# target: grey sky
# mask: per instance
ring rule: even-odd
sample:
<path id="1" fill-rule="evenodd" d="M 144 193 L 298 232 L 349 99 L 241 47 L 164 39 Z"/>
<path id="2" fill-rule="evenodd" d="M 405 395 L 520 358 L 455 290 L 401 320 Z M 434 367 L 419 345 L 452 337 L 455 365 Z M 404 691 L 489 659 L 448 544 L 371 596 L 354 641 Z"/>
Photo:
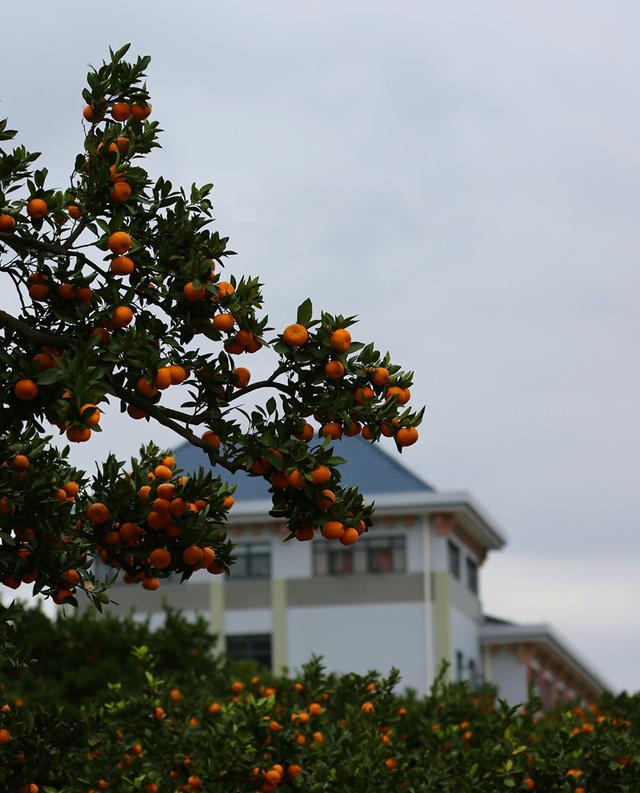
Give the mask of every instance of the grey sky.
<path id="1" fill-rule="evenodd" d="M 358 338 L 373 339 L 416 373 L 414 401 L 428 406 L 421 442 L 402 458 L 439 488 L 470 489 L 509 535 L 508 549 L 487 561 L 483 581 L 484 606 L 492 613 L 517 619 L 550 620 L 615 686 L 640 687 L 638 487 L 639 406 L 638 341 L 640 150 L 638 3 L 564 2 L 277 2 L 110 2 L 108 9 L 76 11 L 76 4 L 40 2 L 4 8 L 2 27 L 22 34 L 3 38 L 0 116 L 22 131 L 21 142 L 44 153 L 54 181 L 61 185 L 81 142 L 81 93 L 87 63 L 100 61 L 109 46 L 132 40 L 136 51 L 153 55 L 149 81 L 155 116 L 166 132 L 153 166 L 178 183 L 214 181 L 218 228 L 232 237 L 234 270 L 263 275 L 268 311 L 277 329 L 293 320 L 296 305 L 309 294 L 318 308 L 361 315 Z M 146 425 L 129 428 L 113 416 L 104 423 L 110 430 L 76 453 L 85 464 L 108 449 L 117 431 L 119 453 L 128 455 L 151 433 Z M 154 438 L 171 444 L 170 434 L 153 429 Z"/>

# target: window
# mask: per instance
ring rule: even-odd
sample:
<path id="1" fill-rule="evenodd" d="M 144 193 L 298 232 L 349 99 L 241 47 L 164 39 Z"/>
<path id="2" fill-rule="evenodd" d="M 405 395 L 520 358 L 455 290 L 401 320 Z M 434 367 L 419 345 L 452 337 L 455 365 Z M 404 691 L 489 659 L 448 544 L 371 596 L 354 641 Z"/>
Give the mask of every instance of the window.
<path id="1" fill-rule="evenodd" d="M 475 661 L 474 659 L 470 659 L 468 665 L 469 675 L 468 679 L 472 688 L 476 688 L 479 682 Z"/>
<path id="2" fill-rule="evenodd" d="M 455 578 L 460 579 L 461 570 L 460 569 L 460 550 L 458 546 L 450 540 L 448 542 L 448 549 L 449 571 Z"/>
<path id="3" fill-rule="evenodd" d="M 326 543 L 318 543 L 314 545 L 314 572 L 315 576 L 336 575 L 400 573 L 405 572 L 406 560 L 405 537 L 362 537 L 357 544 L 347 547 L 330 545 Z"/>
<path id="4" fill-rule="evenodd" d="M 462 651 L 456 651 L 456 679 L 461 682 L 464 678 L 464 657 Z"/>
<path id="5" fill-rule="evenodd" d="M 271 668 L 271 636 L 268 634 L 254 634 L 250 635 L 227 636 L 226 641 L 226 653 L 228 658 L 236 660 L 252 660 Z"/>
<path id="6" fill-rule="evenodd" d="M 478 567 L 476 563 L 471 559 L 468 556 L 466 560 L 467 574 L 467 583 L 468 587 L 473 594 L 478 594 Z"/>
<path id="7" fill-rule="evenodd" d="M 269 578 L 270 574 L 271 561 L 270 546 L 268 543 L 244 543 L 236 546 L 233 551 L 237 558 L 235 563 L 232 569 L 234 578 Z"/>

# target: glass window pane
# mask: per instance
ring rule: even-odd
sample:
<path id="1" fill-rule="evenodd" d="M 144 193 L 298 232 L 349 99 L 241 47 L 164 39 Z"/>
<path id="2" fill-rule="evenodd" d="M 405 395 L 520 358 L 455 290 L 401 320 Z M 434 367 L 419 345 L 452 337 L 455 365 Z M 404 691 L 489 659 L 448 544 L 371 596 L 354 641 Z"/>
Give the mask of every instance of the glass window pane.
<path id="1" fill-rule="evenodd" d="M 386 573 L 392 571 L 392 555 L 390 547 L 385 548 L 381 547 L 379 548 L 371 548 L 369 552 L 369 572 L 374 573 Z"/>
<path id="2" fill-rule="evenodd" d="M 328 551 L 326 547 L 314 547 L 314 574 L 318 576 L 328 575 Z"/>
<path id="3" fill-rule="evenodd" d="M 367 552 L 366 545 L 361 545 L 364 540 L 360 540 L 356 545 L 352 547 L 353 567 L 353 572 L 356 574 L 362 574 L 367 573 Z"/>
<path id="4" fill-rule="evenodd" d="M 331 549 L 329 555 L 329 565 L 330 573 L 340 575 L 351 574 L 353 570 L 352 563 L 352 556 L 347 550 L 337 550 Z"/>
<path id="5" fill-rule="evenodd" d="M 394 543 L 393 552 L 392 571 L 396 573 L 401 573 L 405 571 L 406 564 L 405 555 L 405 549 L 404 538 L 402 538 L 402 542 L 398 543 Z"/>
<path id="6" fill-rule="evenodd" d="M 460 550 L 458 546 L 450 540 L 448 543 L 449 569 L 451 574 L 458 579 L 460 578 Z"/>
<path id="7" fill-rule="evenodd" d="M 258 553 L 256 554 L 252 553 L 249 558 L 250 560 L 249 577 L 256 578 L 269 577 L 270 573 L 270 555 L 267 553 Z"/>
<path id="8" fill-rule="evenodd" d="M 237 555 L 237 559 L 231 569 L 232 575 L 237 578 L 243 578 L 247 577 L 248 573 L 247 564 L 247 557 L 246 553 L 239 553 L 239 549 L 234 549 L 234 553 L 238 554 Z"/>

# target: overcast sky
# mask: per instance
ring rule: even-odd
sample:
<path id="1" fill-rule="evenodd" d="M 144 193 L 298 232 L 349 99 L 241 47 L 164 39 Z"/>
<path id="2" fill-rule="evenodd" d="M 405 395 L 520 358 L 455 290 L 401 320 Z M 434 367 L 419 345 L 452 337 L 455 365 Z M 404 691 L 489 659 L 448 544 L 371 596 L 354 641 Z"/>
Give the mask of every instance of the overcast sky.
<path id="1" fill-rule="evenodd" d="M 152 167 L 178 183 L 214 181 L 217 228 L 231 237 L 234 271 L 262 275 L 268 312 L 277 329 L 294 320 L 296 305 L 310 295 L 318 309 L 361 316 L 357 338 L 375 341 L 415 373 L 414 403 L 428 405 L 420 442 L 402 458 L 439 489 L 468 489 L 508 535 L 508 547 L 486 561 L 481 582 L 485 610 L 508 619 L 551 622 L 614 687 L 640 688 L 640 602 L 639 373 L 640 50 L 637 45 L 640 15 L 638 2 L 446 2 L 193 2 L 110 1 L 108 8 L 36 1 L 4 7 L 2 44 L 0 113 L 22 132 L 20 142 L 45 153 L 53 184 L 63 187 L 81 142 L 81 92 L 87 67 L 127 40 L 153 58 L 148 76 L 155 116 L 166 133 Z M 75 454 L 85 465 L 111 447 L 124 457 L 152 435 L 150 425 L 106 417 L 104 433 Z M 171 445 L 172 435 L 154 427 L 153 438 Z"/>

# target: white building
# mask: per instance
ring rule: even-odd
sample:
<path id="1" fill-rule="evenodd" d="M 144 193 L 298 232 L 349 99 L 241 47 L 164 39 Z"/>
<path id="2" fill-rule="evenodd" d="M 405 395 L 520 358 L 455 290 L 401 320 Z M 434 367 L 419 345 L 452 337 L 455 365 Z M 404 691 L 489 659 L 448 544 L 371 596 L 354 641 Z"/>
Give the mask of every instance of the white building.
<path id="1" fill-rule="evenodd" d="M 543 656 L 545 673 L 561 675 L 562 662 L 572 664 L 572 686 L 563 690 L 588 697 L 601 688 L 598 679 L 554 638 L 556 654 L 549 649 L 549 662 L 541 652 L 526 650 L 540 638 L 524 634 L 509 644 L 505 634 L 485 623 L 480 602 L 480 572 L 487 552 L 503 548 L 505 541 L 500 531 L 469 494 L 463 492 L 443 493 L 434 490 L 379 447 L 354 437 L 341 440 L 340 454 L 348 461 L 341 471 L 345 484 L 358 484 L 366 498 L 376 502 L 375 525 L 351 548 L 319 538 L 311 542 L 281 542 L 285 526 L 267 515 L 272 504 L 263 479 L 241 475 L 232 478 L 238 487 L 229 530 L 239 558 L 229 578 L 198 572 L 186 585 L 164 583 L 158 593 L 148 593 L 138 587 L 119 587 L 111 593 L 119 608 L 161 618 L 162 601 L 191 613 L 204 613 L 230 656 L 256 658 L 276 670 L 297 669 L 314 654 L 321 655 L 329 669 L 341 672 L 375 670 L 386 672 L 393 666 L 400 668 L 404 685 L 423 693 L 428 690 L 443 661 L 449 662 L 449 676 L 474 682 L 486 678 L 505 688 L 504 695 L 514 702 L 526 698 L 526 681 Z M 201 450 L 185 445 L 175 452 L 179 467 L 191 471 L 207 462 Z M 521 661 L 526 655 L 525 672 L 518 678 Z M 515 666 L 508 663 L 514 647 Z"/>

